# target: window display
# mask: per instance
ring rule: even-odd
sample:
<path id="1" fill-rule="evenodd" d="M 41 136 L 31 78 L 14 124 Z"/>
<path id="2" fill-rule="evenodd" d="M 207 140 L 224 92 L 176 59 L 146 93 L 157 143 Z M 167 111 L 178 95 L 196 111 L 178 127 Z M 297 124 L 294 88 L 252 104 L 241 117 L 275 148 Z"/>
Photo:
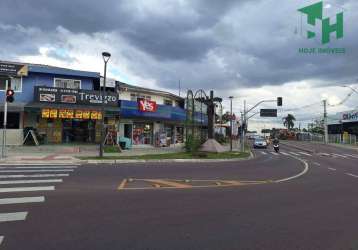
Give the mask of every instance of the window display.
<path id="1" fill-rule="evenodd" d="M 153 132 L 153 126 L 152 124 L 142 123 L 134 123 L 133 126 L 133 144 L 137 145 L 142 144 L 152 144 Z"/>

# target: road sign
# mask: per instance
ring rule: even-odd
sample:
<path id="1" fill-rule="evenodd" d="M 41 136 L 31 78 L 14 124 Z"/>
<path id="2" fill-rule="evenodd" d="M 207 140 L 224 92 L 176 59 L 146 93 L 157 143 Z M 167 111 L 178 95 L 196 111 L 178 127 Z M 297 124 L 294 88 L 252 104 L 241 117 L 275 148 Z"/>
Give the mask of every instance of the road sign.
<path id="1" fill-rule="evenodd" d="M 260 117 L 277 117 L 277 109 L 260 109 Z"/>
<path id="2" fill-rule="evenodd" d="M 0 75 L 11 76 L 27 76 L 28 74 L 28 65 L 20 64 L 6 63 L 0 62 Z"/>

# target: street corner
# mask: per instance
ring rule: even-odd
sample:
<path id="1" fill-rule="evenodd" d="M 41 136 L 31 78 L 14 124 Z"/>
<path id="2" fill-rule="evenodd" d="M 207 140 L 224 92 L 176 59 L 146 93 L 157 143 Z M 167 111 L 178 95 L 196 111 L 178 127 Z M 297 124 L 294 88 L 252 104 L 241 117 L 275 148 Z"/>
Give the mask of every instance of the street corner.
<path id="1" fill-rule="evenodd" d="M 125 178 L 119 182 L 117 189 L 118 191 L 141 190 L 152 190 L 175 189 L 185 189 L 208 188 L 233 187 L 237 187 L 251 185 L 275 183 L 271 180 L 237 180 L 215 179 L 190 179 L 192 178 L 184 179 L 158 179 L 160 178 L 149 179 Z"/>

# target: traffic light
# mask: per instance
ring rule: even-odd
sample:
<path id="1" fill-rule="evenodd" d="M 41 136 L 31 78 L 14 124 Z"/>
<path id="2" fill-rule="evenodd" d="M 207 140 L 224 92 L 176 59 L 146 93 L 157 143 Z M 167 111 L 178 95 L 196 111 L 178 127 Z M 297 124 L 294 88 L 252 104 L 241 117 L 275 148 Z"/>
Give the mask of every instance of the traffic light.
<path id="1" fill-rule="evenodd" d="M 282 97 L 277 97 L 277 106 L 282 106 Z"/>
<path id="2" fill-rule="evenodd" d="M 12 103 L 14 100 L 14 90 L 10 89 L 9 88 L 6 92 L 6 102 L 8 102 Z"/>

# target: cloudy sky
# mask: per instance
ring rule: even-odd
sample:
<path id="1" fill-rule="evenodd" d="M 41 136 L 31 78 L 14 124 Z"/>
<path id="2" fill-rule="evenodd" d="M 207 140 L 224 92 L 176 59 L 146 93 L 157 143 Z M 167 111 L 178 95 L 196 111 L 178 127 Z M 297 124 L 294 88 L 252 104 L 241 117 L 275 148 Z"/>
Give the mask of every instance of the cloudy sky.
<path id="1" fill-rule="evenodd" d="M 330 105 L 329 115 L 339 111 L 353 109 L 358 106 L 358 94 L 353 94 L 343 105 L 338 105 L 351 91 L 347 88 L 340 87 L 346 83 L 358 89 L 358 34 L 356 26 L 358 22 L 358 2 L 354 0 L 335 0 L 324 1 L 325 13 L 334 13 L 344 10 L 344 38 L 337 41 L 333 35 L 330 43 L 324 47 L 316 41 L 301 37 L 301 14 L 296 10 L 318 1 L 304 0 L 105 0 L 63 0 L 59 1 L 37 0 L 0 0 L 0 60 L 5 60 L 38 63 L 102 72 L 103 64 L 100 52 L 107 51 L 112 54 L 109 64 L 109 75 L 119 80 L 136 85 L 166 90 L 178 94 L 178 83 L 181 82 L 182 94 L 188 89 L 215 90 L 216 95 L 224 98 L 224 108 L 229 108 L 228 95 L 234 95 L 234 112 L 238 113 L 242 110 L 244 98 L 250 107 L 262 99 L 274 99 L 278 96 L 284 97 L 284 105 L 277 119 L 267 119 L 253 118 L 250 124 L 250 129 L 268 128 L 274 126 L 281 126 L 282 116 L 293 113 L 302 127 L 313 119 L 321 117 L 323 110 L 320 100 L 327 99 Z M 328 55 L 306 55 L 298 53 L 298 48 L 322 47 L 345 48 L 346 54 Z M 274 103 L 269 103 L 261 107 L 274 108 Z M 335 22 L 334 16 L 330 22 Z"/>

